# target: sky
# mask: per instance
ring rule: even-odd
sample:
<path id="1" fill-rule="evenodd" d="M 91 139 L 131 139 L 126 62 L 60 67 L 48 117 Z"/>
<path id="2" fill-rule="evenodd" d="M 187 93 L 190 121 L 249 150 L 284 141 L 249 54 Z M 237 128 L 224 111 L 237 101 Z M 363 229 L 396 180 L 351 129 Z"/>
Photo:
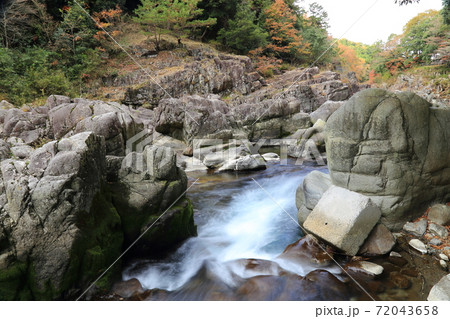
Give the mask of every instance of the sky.
<path id="1" fill-rule="evenodd" d="M 421 0 L 419 4 L 415 3 L 404 6 L 400 6 L 394 3 L 394 0 L 298 0 L 297 4 L 307 8 L 309 3 L 316 2 L 322 5 L 329 16 L 329 21 L 330 27 L 328 31 L 335 38 L 345 38 L 352 41 L 368 44 L 372 44 L 378 40 L 386 41 L 391 33 L 401 34 L 404 25 L 419 13 L 432 9 L 438 10 L 442 9 L 442 0 Z"/>

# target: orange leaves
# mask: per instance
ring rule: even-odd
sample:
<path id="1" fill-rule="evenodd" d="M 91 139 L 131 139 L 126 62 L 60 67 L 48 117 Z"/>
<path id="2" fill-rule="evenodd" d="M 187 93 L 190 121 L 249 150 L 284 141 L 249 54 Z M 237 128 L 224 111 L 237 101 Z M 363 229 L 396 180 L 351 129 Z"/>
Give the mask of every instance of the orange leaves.
<path id="1" fill-rule="evenodd" d="M 358 57 L 354 49 L 338 41 L 338 46 L 340 62 L 344 71 L 347 72 L 355 72 L 356 76 L 360 82 L 366 76 L 367 66 L 364 59 Z"/>
<path id="2" fill-rule="evenodd" d="M 104 46 L 108 47 L 106 40 L 110 40 L 108 38 L 107 31 L 113 38 L 121 33 L 119 30 L 114 30 L 121 21 L 121 17 L 122 11 L 118 5 L 115 9 L 104 10 L 100 12 L 95 12 L 92 16 L 96 24 L 96 27 L 99 29 L 93 37 L 100 42 Z M 107 50 L 98 48 L 96 49 L 104 53 Z"/>
<path id="3" fill-rule="evenodd" d="M 274 54 L 280 57 L 293 61 L 294 60 L 301 61 L 302 55 L 309 54 L 309 44 L 304 41 L 300 31 L 296 29 L 297 19 L 298 19 L 294 11 L 286 4 L 284 0 L 275 0 L 274 3 L 265 10 L 266 21 L 265 19 L 266 28 L 269 34 L 271 43 L 261 49 L 268 55 Z M 263 64 L 277 65 L 273 62 L 278 59 L 275 59 L 269 63 L 265 60 Z M 261 64 L 261 61 L 257 63 Z"/>

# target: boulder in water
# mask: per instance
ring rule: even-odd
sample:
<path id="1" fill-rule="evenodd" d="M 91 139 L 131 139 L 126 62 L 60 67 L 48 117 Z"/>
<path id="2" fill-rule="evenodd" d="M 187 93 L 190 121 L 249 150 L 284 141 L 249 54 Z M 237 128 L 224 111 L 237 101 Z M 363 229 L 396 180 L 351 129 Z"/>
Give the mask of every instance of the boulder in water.
<path id="1" fill-rule="evenodd" d="M 317 204 L 320 199 L 332 184 L 329 174 L 326 174 L 319 171 L 313 171 L 307 175 L 304 179 L 302 184 L 297 188 L 296 195 L 296 204 L 298 211 L 298 220 L 300 224 L 303 224 L 306 219 L 311 212 Z"/>
<path id="2" fill-rule="evenodd" d="M 356 255 L 360 247 L 380 218 L 381 212 L 379 208 L 373 204 L 369 197 L 332 185 L 324 194 L 304 223 L 305 229 L 309 231 L 338 248 L 342 250 L 347 254 L 352 256 Z"/>

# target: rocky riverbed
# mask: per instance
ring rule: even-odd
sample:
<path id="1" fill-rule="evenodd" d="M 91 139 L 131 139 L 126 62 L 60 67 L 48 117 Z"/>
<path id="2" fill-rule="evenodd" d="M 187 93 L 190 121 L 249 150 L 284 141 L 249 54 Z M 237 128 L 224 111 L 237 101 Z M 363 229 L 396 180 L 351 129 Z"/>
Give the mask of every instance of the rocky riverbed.
<path id="1" fill-rule="evenodd" d="M 183 68 L 157 77 L 158 83 L 143 83 L 131 85 L 121 103 L 51 95 L 43 106 L 17 108 L 5 101 L 0 102 L 0 300 L 45 300 L 78 298 L 94 282 L 83 298 L 108 294 L 113 283 L 118 283 L 124 266 L 137 257 L 163 258 L 197 233 L 193 205 L 185 193 L 195 180 L 188 181 L 188 175 L 216 173 L 207 177 L 221 180 L 226 172 L 269 171 L 274 163 L 285 168 L 289 156 L 299 164 L 313 162 L 328 166 L 328 174 L 313 172 L 292 182 L 290 202 L 297 201 L 295 220 L 311 234 L 303 238 L 299 235 L 283 245 L 268 261 L 261 256 L 244 256 L 234 259 L 227 267 L 238 267 L 241 271 L 231 286 L 216 278 L 208 262 L 199 268 L 179 287 L 141 287 L 138 281 L 129 282 L 136 290 L 116 298 L 159 299 L 322 300 L 363 299 L 370 294 L 380 299 L 425 299 L 432 285 L 443 278 L 428 298 L 445 299 L 448 243 L 448 203 L 450 199 L 450 109 L 444 105 L 433 105 L 412 93 L 394 93 L 342 81 L 339 74 L 314 68 L 292 70 L 267 81 L 254 70 L 248 58 L 207 53 Z M 316 238 L 348 273 L 366 278 L 368 295 L 345 273 L 322 267 L 306 272 L 294 271 L 278 260 L 294 258 L 320 264 L 325 260 Z M 425 275 L 415 256 L 423 254 L 434 275 Z M 99 280 L 94 280 L 125 251 L 127 255 Z M 274 147 L 278 153 L 261 151 L 261 147 Z M 323 290 L 331 282 L 337 288 L 332 291 Z M 212 288 L 198 295 L 204 284 Z M 391 286 L 400 291 L 398 295 L 389 290 Z M 283 185 L 283 180 L 277 180 L 273 185 Z M 138 238 L 130 251 L 126 249 Z M 295 233 L 301 229 L 294 224 Z"/>

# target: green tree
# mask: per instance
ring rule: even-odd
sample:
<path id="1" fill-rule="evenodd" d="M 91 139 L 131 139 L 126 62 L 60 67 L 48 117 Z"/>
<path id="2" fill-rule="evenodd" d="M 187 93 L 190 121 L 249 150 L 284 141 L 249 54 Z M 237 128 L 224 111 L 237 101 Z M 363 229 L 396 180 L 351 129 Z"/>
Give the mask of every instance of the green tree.
<path id="1" fill-rule="evenodd" d="M 306 58 L 306 62 L 313 62 L 320 57 L 320 63 L 329 62 L 329 59 L 337 53 L 334 48 L 329 49 L 331 44 L 330 38 L 326 29 L 329 27 L 328 20 L 328 14 L 320 4 L 314 2 L 309 5 L 308 15 L 304 14 L 301 19 L 302 21 L 301 27 L 303 36 L 306 42 L 309 43 L 309 48 L 310 54 Z"/>
<path id="2" fill-rule="evenodd" d="M 432 44 L 427 40 L 439 34 L 442 24 L 442 17 L 437 10 L 429 10 L 419 14 L 408 22 L 404 28 L 404 31 L 400 46 L 405 57 L 421 61 L 430 62 L 431 60 L 431 54 L 437 49 L 436 45 Z"/>
<path id="3" fill-rule="evenodd" d="M 135 20 L 143 25 L 147 26 L 154 35 L 156 48 L 159 50 L 162 32 L 165 30 L 173 30 L 180 39 L 180 33 L 188 29 L 194 29 L 200 27 L 206 27 L 209 25 L 213 25 L 216 21 L 213 17 L 205 20 L 195 20 L 195 18 L 202 14 L 203 10 L 197 7 L 199 0 L 143 0 L 141 5 L 135 11 L 136 16 Z"/>
<path id="4" fill-rule="evenodd" d="M 229 22 L 235 18 L 237 7 L 241 0 L 201 0 L 198 4 L 198 8 L 203 10 L 202 14 L 197 19 L 205 20 L 209 18 L 213 18 L 216 19 L 216 24 L 212 25 L 208 28 L 205 31 L 204 37 L 207 39 L 216 39 L 219 31 L 224 28 L 226 28 L 229 26 Z"/>
<path id="5" fill-rule="evenodd" d="M 267 41 L 268 33 L 263 30 L 259 25 L 255 24 L 256 20 L 256 12 L 252 9 L 251 0 L 244 0 L 237 6 L 237 13 L 235 19 L 229 22 L 229 26 L 219 31 L 218 38 L 222 43 L 241 54 L 245 54 L 252 50 L 266 45 Z"/>

